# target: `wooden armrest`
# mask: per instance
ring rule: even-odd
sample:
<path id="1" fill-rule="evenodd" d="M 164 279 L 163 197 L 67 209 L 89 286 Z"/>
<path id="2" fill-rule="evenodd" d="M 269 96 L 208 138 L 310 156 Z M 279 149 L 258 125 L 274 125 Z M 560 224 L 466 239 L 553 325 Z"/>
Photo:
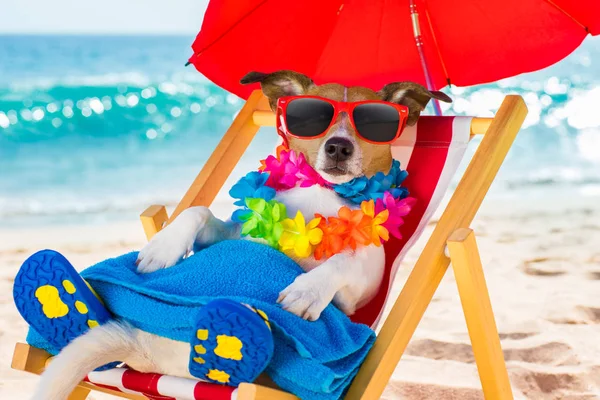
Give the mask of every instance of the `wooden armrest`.
<path id="1" fill-rule="evenodd" d="M 168 215 L 165 206 L 161 205 L 152 205 L 145 210 L 140 216 L 144 231 L 146 235 L 148 240 L 149 240 L 158 232 L 164 227 L 164 225 L 168 220 Z"/>

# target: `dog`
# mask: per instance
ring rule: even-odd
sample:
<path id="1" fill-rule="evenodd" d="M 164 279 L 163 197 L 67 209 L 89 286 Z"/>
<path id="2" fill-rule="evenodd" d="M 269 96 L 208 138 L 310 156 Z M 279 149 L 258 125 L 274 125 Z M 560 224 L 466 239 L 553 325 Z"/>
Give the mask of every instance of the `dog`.
<path id="1" fill-rule="evenodd" d="M 34 399 L 64 400 L 80 381 L 92 370 L 115 360 L 122 361 L 135 370 L 191 378 L 188 368 L 190 344 L 161 337 L 136 329 L 121 322 L 113 321 L 90 330 L 64 348 L 43 374 Z M 332 302 L 348 316 L 375 297 L 383 278 L 385 259 L 383 247 L 365 246 L 352 251 L 344 251 L 325 260 L 318 261 L 313 257 L 295 259 L 305 272 L 281 292 L 277 301 L 285 309 L 299 317 L 312 321 L 317 320 L 325 308 Z M 289 148 L 304 155 L 311 166 L 326 180 L 340 185 L 362 175 L 369 177 L 381 171 L 387 174 L 392 164 L 391 144 L 370 144 L 358 134 L 347 113 L 341 112 L 331 124 L 325 134 L 310 140 L 288 137 Z M 308 76 L 292 71 L 269 73 L 250 72 L 241 80 L 242 84 L 260 83 L 273 111 L 277 111 L 278 100 L 285 96 L 316 96 L 340 102 L 353 102 L 377 100 L 404 105 L 408 108 L 407 125 L 414 125 L 431 98 L 451 103 L 450 98 L 442 92 L 430 91 L 417 83 L 401 82 L 388 84 L 378 92 L 362 87 L 347 87 L 337 84 L 316 85 Z M 206 247 L 227 239 L 240 239 L 241 227 L 233 222 L 218 220 L 207 207 L 191 207 L 182 212 L 174 221 L 154 236 L 139 253 L 137 267 L 139 273 L 148 273 L 173 266 L 191 252 L 195 246 Z M 318 213 L 325 215 L 336 215 L 341 206 L 357 207 L 349 204 L 332 190 L 317 185 L 306 188 L 295 188 L 277 193 L 276 200 L 285 204 L 290 216 L 299 211 L 308 216 Z"/>

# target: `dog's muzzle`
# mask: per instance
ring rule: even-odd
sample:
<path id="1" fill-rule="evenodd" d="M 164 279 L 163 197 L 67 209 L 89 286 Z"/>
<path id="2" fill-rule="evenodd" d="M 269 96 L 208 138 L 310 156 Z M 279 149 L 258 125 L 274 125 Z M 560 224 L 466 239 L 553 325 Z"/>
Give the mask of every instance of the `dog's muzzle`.
<path id="1" fill-rule="evenodd" d="M 343 175 L 348 173 L 347 162 L 352 156 L 355 150 L 352 142 L 347 139 L 338 137 L 334 137 L 327 140 L 324 146 L 326 157 L 326 165 L 323 171 L 331 175 Z"/>

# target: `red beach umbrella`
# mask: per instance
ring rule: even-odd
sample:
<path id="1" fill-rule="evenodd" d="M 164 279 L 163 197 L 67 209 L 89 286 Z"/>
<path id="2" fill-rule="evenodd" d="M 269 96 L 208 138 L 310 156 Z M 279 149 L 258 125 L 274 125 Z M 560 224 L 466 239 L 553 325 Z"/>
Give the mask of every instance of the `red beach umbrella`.
<path id="1" fill-rule="evenodd" d="M 393 81 L 407 80 L 421 83 L 432 89 L 439 89 L 449 84 L 464 86 L 485 83 L 546 67 L 562 59 L 575 49 L 588 34 L 600 34 L 600 0 L 304 0 L 286 1 L 264 0 L 210 0 L 201 30 L 192 46 L 194 53 L 189 60 L 197 69 L 216 84 L 245 99 L 256 88 L 239 85 L 239 79 L 251 70 L 269 72 L 281 69 L 290 69 L 309 75 L 316 83 L 337 82 L 348 86 L 360 85 L 378 89 Z"/>

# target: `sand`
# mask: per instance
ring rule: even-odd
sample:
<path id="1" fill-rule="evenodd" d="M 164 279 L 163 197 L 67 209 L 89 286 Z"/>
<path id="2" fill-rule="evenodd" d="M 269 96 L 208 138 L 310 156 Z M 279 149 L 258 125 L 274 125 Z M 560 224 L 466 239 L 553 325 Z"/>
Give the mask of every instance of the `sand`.
<path id="1" fill-rule="evenodd" d="M 550 204 L 542 198 L 527 203 L 505 200 L 487 201 L 472 226 L 476 232 L 488 285 L 515 398 L 520 399 L 600 399 L 600 201 L 596 198 L 579 198 L 573 196 Z M 20 263 L 30 254 L 42 248 L 51 248 L 61 251 L 79 268 L 142 246 L 145 240 L 139 221 L 133 220 L 94 226 L 71 226 L 0 230 L 0 399 L 27 399 L 39 378 L 22 372 L 11 370 L 9 365 L 15 341 L 23 341 L 27 329 L 12 303 L 12 282 Z M 386 399 L 479 399 L 483 397 L 451 268 L 444 279 L 382 397 Z M 395 281 L 393 293 L 398 293 L 434 225 L 434 219 L 423 237 L 408 254 Z M 91 395 L 96 399 L 113 398 L 105 395 Z"/>

